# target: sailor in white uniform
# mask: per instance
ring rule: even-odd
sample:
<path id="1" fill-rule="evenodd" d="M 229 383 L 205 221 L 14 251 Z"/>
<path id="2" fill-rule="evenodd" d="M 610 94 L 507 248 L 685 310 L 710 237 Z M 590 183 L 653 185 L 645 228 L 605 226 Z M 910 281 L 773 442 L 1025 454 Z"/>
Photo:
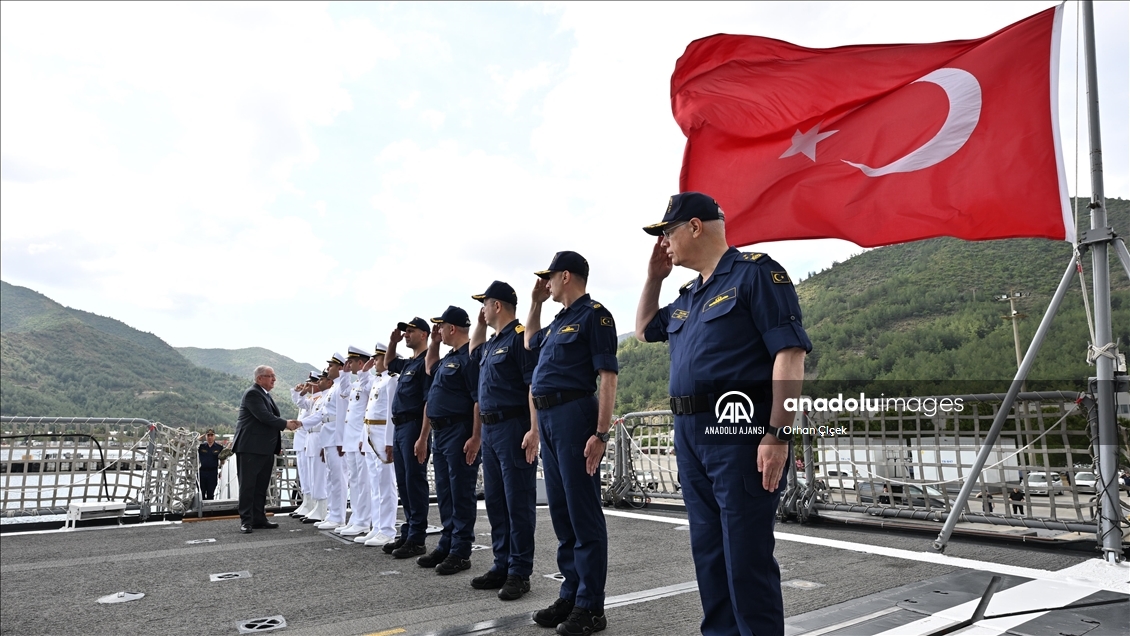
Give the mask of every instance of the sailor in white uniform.
<path id="1" fill-rule="evenodd" d="M 335 353 L 328 362 L 328 377 L 334 381 L 326 399 L 335 403 L 331 406 L 327 403 L 323 420 L 323 427 L 320 434 L 321 456 L 329 470 L 328 481 L 328 507 L 327 518 L 315 527 L 321 530 L 333 530 L 346 524 L 347 487 L 345 469 L 343 435 L 351 386 L 347 374 L 342 373 L 347 359 L 339 353 Z M 332 412 L 332 417 L 327 416 Z"/>
<path id="2" fill-rule="evenodd" d="M 318 380 L 310 399 L 312 407 L 308 415 L 300 419 L 301 429 L 307 431 L 306 447 L 304 453 L 309 469 L 311 491 L 314 502 L 313 510 L 302 519 L 303 523 L 318 523 L 325 520 L 328 514 L 328 468 L 321 456 L 321 432 L 327 408 L 335 406 L 335 402 L 328 400 L 329 390 L 334 384 L 328 376 L 328 371 L 323 371 Z"/>
<path id="3" fill-rule="evenodd" d="M 349 497 L 352 513 L 346 526 L 337 528 L 334 532 L 340 535 L 354 537 L 367 535 L 371 529 L 371 501 L 368 457 L 371 453 L 365 431 L 365 417 L 373 376 L 369 371 L 373 364 L 369 353 L 351 345 L 348 350 L 346 368 L 350 391 L 344 429 L 342 435 L 345 463 L 348 477 Z"/>
<path id="4" fill-rule="evenodd" d="M 293 444 L 300 489 L 302 493 L 302 504 L 289 515 L 295 518 L 300 518 L 313 511 L 315 503 L 311 488 L 311 469 L 305 453 L 308 432 L 305 428 L 300 426 L 294 433 Z M 299 422 L 313 411 L 313 403 L 311 397 L 315 389 L 314 385 L 319 378 L 311 373 L 306 381 L 291 389 L 291 399 L 299 410 L 297 418 Z"/>
<path id="5" fill-rule="evenodd" d="M 354 540 L 368 546 L 382 546 L 395 540 L 395 526 L 398 497 L 392 460 L 393 430 L 389 410 L 391 398 L 396 389 L 396 377 L 385 371 L 377 375 L 374 368 L 368 372 L 374 375 L 365 417 L 365 421 L 370 448 L 368 465 L 370 473 L 370 489 L 372 497 L 372 508 L 371 513 L 372 529 L 370 533 Z M 375 351 L 374 360 L 385 355 L 387 347 L 379 342 Z"/>

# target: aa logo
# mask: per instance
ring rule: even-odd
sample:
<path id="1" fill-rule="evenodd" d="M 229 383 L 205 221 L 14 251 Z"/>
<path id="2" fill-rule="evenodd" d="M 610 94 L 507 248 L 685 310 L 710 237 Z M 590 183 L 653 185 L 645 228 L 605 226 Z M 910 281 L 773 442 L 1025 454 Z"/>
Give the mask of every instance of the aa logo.
<path id="1" fill-rule="evenodd" d="M 726 423 L 732 424 L 753 423 L 754 407 L 751 399 L 741 391 L 730 391 L 721 395 L 716 402 L 715 409 L 716 418 L 719 424 Z"/>

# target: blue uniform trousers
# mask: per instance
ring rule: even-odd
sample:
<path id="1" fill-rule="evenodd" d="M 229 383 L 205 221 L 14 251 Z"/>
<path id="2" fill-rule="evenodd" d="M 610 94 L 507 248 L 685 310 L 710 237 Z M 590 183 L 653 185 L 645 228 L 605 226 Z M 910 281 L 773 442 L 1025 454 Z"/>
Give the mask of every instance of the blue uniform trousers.
<path id="1" fill-rule="evenodd" d="M 467 465 L 464 445 L 472 434 L 470 421 L 451 425 L 441 430 L 433 430 L 434 468 L 437 498 L 443 531 L 437 547 L 437 551 L 453 554 L 463 558 L 469 558 L 474 537 L 474 525 L 477 514 L 477 506 L 475 489 L 481 457 L 481 453 L 471 465 Z"/>
<path id="2" fill-rule="evenodd" d="M 773 555 L 775 541 L 773 535 L 779 498 L 788 478 L 786 470 L 776 491 L 770 494 L 762 486 L 762 476 L 757 470 L 757 445 L 713 445 L 696 443 L 694 416 L 676 416 L 675 433 L 679 478 L 690 526 L 692 552 L 704 615 L 700 629 L 704 636 L 771 636 L 784 634 L 784 619 L 779 567 Z"/>
<path id="3" fill-rule="evenodd" d="M 593 396 L 537 411 L 540 432 L 543 469 L 552 524 L 559 542 L 557 556 L 559 571 L 565 578 L 558 593 L 560 597 L 596 613 L 603 613 L 607 567 L 608 536 L 602 508 L 599 470 L 592 477 L 586 473 L 585 444 L 595 432 L 598 413 L 598 400 Z"/>
<path id="4" fill-rule="evenodd" d="M 485 501 L 491 532 L 494 561 L 491 570 L 528 579 L 532 572 L 536 515 L 536 458 L 534 463 L 527 463 L 525 452 L 521 447 L 523 437 L 529 430 L 529 420 L 524 418 L 513 418 L 500 422 L 482 426 L 482 459 Z"/>
<path id="5" fill-rule="evenodd" d="M 393 455 L 399 498 L 404 511 L 405 524 L 400 533 L 409 541 L 420 544 L 425 542 L 428 519 L 429 499 L 429 488 L 427 480 L 426 465 L 418 462 L 415 455 L 414 446 L 419 437 L 422 427 L 422 420 L 416 420 L 395 425 Z"/>
<path id="6" fill-rule="evenodd" d="M 205 500 L 213 500 L 218 478 L 218 470 L 215 468 L 201 468 L 199 471 L 199 477 L 202 499 Z"/>

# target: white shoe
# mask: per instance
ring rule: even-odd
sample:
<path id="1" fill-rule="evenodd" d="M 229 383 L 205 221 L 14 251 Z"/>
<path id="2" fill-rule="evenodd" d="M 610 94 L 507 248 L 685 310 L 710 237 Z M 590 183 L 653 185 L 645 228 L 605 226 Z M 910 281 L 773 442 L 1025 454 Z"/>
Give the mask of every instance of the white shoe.
<path id="1" fill-rule="evenodd" d="M 378 532 L 375 537 L 364 542 L 364 546 L 382 546 L 388 543 L 395 541 L 395 538 L 383 534 Z"/>
<path id="2" fill-rule="evenodd" d="M 333 530 L 343 525 L 343 522 L 337 521 L 328 520 L 314 525 L 316 529 L 323 530 Z"/>
<path id="3" fill-rule="evenodd" d="M 376 529 L 372 529 L 369 533 L 355 537 L 354 542 L 363 544 L 367 541 L 375 537 L 380 532 Z"/>
<path id="4" fill-rule="evenodd" d="M 367 526 L 350 525 L 336 531 L 341 536 L 349 537 L 367 534 L 371 529 Z"/>

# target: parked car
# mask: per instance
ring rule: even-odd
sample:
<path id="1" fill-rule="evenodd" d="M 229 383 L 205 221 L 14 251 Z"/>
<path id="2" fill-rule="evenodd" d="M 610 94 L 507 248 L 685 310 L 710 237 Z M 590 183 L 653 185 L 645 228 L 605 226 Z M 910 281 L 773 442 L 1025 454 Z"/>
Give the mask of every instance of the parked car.
<path id="1" fill-rule="evenodd" d="M 944 509 L 946 505 L 946 497 L 942 492 L 932 486 L 926 486 L 894 484 L 887 485 L 879 482 L 860 482 L 857 487 L 861 503 L 875 503 L 936 509 Z"/>
<path id="2" fill-rule="evenodd" d="M 818 473 L 814 477 L 819 481 L 823 481 L 829 488 L 846 489 L 856 490 L 856 480 L 854 476 L 844 471 L 828 470 L 824 474 Z"/>
<path id="3" fill-rule="evenodd" d="M 1074 476 L 1074 485 L 1077 492 L 1096 492 L 1097 476 L 1094 472 L 1077 472 Z"/>
<path id="4" fill-rule="evenodd" d="M 1026 483 L 1029 494 L 1048 494 L 1049 490 L 1058 495 L 1064 492 L 1061 476 L 1057 473 L 1033 472 L 1026 475 Z M 1052 477 L 1049 486 L 1049 475 Z"/>

